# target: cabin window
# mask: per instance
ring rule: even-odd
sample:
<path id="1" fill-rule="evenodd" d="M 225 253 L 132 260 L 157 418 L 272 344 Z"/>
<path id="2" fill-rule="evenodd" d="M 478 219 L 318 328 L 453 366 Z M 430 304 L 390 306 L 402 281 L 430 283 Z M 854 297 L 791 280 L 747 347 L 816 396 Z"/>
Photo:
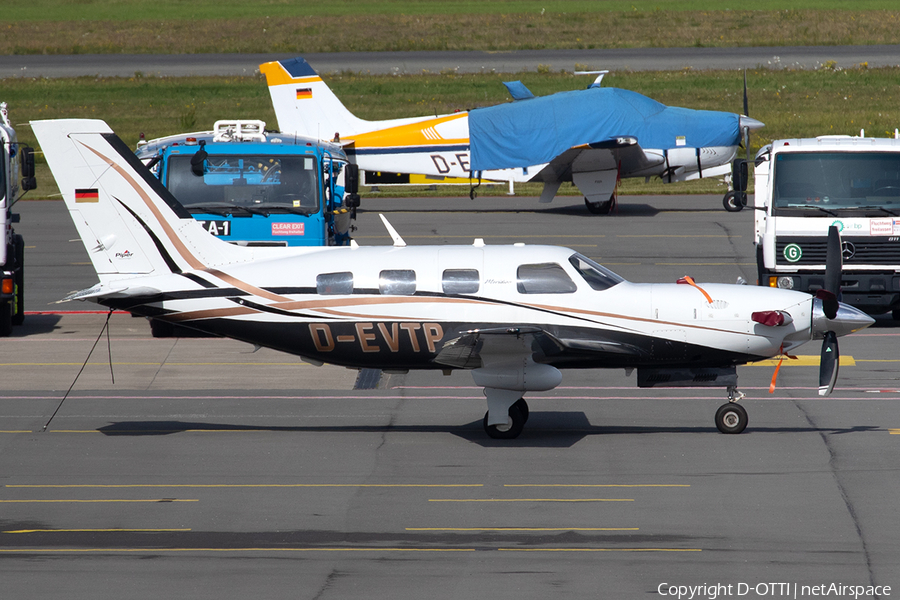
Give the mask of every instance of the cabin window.
<path id="1" fill-rule="evenodd" d="M 480 278 L 478 270 L 474 269 L 448 269 L 443 271 L 442 280 L 442 288 L 444 293 L 449 294 L 466 294 L 477 293 L 480 288 Z"/>
<path id="2" fill-rule="evenodd" d="M 563 293 L 571 293 L 576 291 L 576 285 L 560 265 L 555 263 L 541 263 L 539 264 L 528 264 L 519 266 L 517 272 L 517 289 L 519 293 L 528 294 Z"/>
<path id="3" fill-rule="evenodd" d="M 622 277 L 590 259 L 580 254 L 576 253 L 569 258 L 569 261 L 589 285 L 593 289 L 598 291 L 607 289 L 625 280 Z"/>
<path id="4" fill-rule="evenodd" d="M 416 275 L 414 270 L 382 270 L 379 276 L 379 289 L 381 294 L 386 295 L 413 295 L 416 290 Z"/>
<path id="5" fill-rule="evenodd" d="M 318 275 L 316 279 L 316 285 L 317 293 L 321 295 L 348 295 L 353 293 L 353 274 L 350 272 L 337 272 L 335 273 L 327 273 Z"/>

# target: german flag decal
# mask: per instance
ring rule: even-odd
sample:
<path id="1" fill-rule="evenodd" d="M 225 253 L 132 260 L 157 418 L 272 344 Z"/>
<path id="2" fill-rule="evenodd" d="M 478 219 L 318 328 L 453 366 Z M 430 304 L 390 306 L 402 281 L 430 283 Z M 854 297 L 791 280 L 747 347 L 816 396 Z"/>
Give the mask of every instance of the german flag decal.
<path id="1" fill-rule="evenodd" d="M 75 203 L 95 203 L 99 202 L 99 196 L 98 191 L 95 187 L 94 189 L 75 189 Z"/>
<path id="2" fill-rule="evenodd" d="M 296 91 L 296 100 L 307 99 L 311 99 L 313 95 L 311 88 L 297 88 Z"/>

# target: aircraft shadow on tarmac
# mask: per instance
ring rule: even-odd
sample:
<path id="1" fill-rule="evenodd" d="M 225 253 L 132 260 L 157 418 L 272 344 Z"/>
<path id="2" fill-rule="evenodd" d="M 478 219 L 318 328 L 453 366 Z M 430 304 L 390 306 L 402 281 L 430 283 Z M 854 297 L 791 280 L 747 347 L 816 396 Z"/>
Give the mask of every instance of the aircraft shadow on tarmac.
<path id="1" fill-rule="evenodd" d="M 535 411 L 530 415 L 528 424 L 520 437 L 512 440 L 494 440 L 486 436 L 480 420 L 457 426 L 437 425 L 405 425 L 263 426 L 177 421 L 125 421 L 112 423 L 97 430 L 107 436 L 157 436 L 188 432 L 211 432 L 220 431 L 235 432 L 316 433 L 450 433 L 482 447 L 504 447 L 567 448 L 573 446 L 587 436 L 605 435 L 682 434 L 699 434 L 720 435 L 714 425 L 686 427 L 660 426 L 592 426 L 583 412 Z M 877 426 L 858 426 L 841 428 L 791 427 L 754 427 L 750 425 L 743 435 L 758 433 L 821 433 L 833 435 L 880 431 L 885 428 Z"/>
<path id="2" fill-rule="evenodd" d="M 440 210 L 449 210 L 455 212 L 471 212 L 501 214 L 519 214 L 524 213 L 572 216 L 602 220 L 602 219 L 619 216 L 624 217 L 652 217 L 658 215 L 661 211 L 657 208 L 647 204 L 638 204 L 630 202 L 617 205 L 609 215 L 603 216 L 594 215 L 587 211 L 583 204 L 562 205 L 537 208 L 521 205 L 513 205 L 494 208 L 480 207 L 466 203 L 457 208 L 445 208 Z M 435 210 L 434 205 L 427 208 L 411 207 L 380 209 L 371 209 L 367 212 L 391 214 L 395 213 L 423 212 Z M 667 212 L 696 212 L 707 209 L 682 208 L 666 209 Z M 360 213 L 366 213 L 366 209 L 358 209 Z"/>

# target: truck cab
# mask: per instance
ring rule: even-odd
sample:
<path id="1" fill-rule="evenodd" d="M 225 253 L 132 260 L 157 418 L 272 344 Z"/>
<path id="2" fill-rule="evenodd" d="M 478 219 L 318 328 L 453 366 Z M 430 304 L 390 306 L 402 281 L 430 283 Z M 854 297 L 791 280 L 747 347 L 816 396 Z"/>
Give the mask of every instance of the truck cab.
<path id="1" fill-rule="evenodd" d="M 826 243 L 828 227 L 834 224 L 841 233 L 843 268 L 841 286 L 842 301 L 872 314 L 891 312 L 895 319 L 900 319 L 900 138 L 896 132 L 894 138 L 880 138 L 841 136 L 778 140 L 760 150 L 755 160 L 755 233 L 759 284 L 814 293 L 824 285 Z"/>
<path id="2" fill-rule="evenodd" d="M 0 160 L 0 227 L 3 233 L 3 240 L 0 244 L 0 337 L 9 336 L 12 332 L 12 326 L 24 323 L 24 251 L 25 247 L 23 237 L 15 232 L 13 224 L 18 221 L 18 215 L 12 213 L 13 206 L 20 198 L 22 193 L 36 188 L 34 173 L 34 154 L 32 149 L 18 144 L 16 134 L 8 118 L 7 104 L 4 102 L 0 104 L 0 142 L 2 149 Z M 19 179 L 19 171 L 22 176 L 21 183 Z"/>
<path id="3" fill-rule="evenodd" d="M 177 135 L 139 143 L 136 153 L 174 196 L 213 235 L 235 244 L 253 246 L 311 246 L 346 245 L 350 243 L 351 222 L 358 204 L 358 171 L 338 144 L 265 130 L 264 120 L 224 120 L 215 122 L 213 131 Z"/>

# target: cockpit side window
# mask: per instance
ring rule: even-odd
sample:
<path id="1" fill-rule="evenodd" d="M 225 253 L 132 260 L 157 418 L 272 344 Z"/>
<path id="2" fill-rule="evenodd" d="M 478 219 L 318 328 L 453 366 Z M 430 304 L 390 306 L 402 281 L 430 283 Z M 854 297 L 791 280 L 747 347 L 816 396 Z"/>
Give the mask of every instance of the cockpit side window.
<path id="1" fill-rule="evenodd" d="M 555 263 L 521 264 L 517 270 L 517 289 L 520 294 L 572 293 L 576 291 L 576 285 L 561 266 Z"/>
<path id="2" fill-rule="evenodd" d="M 328 273 L 317 275 L 316 282 L 317 293 L 321 295 L 349 295 L 353 293 L 353 274 L 350 272 L 338 272 L 334 273 Z"/>
<path id="3" fill-rule="evenodd" d="M 576 253 L 569 258 L 569 261 L 590 286 L 594 290 L 602 291 L 614 286 L 624 281 L 622 277 L 590 259 L 580 254 Z"/>
<path id="4" fill-rule="evenodd" d="M 478 270 L 474 269 L 447 269 L 443 271 L 442 280 L 442 289 L 445 294 L 466 294 L 477 293 L 480 288 L 480 278 Z"/>
<path id="5" fill-rule="evenodd" d="M 381 294 L 386 295 L 413 295 L 416 291 L 416 274 L 414 270 L 382 270 L 379 275 L 379 289 Z"/>

